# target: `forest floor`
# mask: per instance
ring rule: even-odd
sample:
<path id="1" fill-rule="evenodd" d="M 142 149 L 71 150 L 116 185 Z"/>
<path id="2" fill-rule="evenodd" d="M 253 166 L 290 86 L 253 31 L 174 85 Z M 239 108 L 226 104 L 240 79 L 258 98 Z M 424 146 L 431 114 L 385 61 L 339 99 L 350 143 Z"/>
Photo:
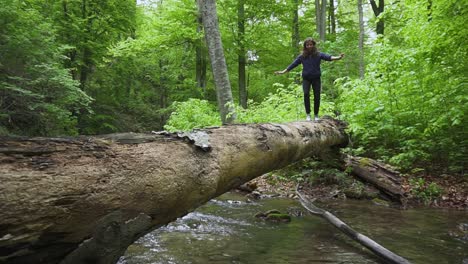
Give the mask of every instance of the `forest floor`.
<path id="1" fill-rule="evenodd" d="M 418 175 L 414 175 L 409 178 L 414 180 L 403 179 L 402 188 L 408 195 L 408 207 L 426 207 L 449 208 L 464 210 L 468 210 L 468 177 L 460 175 L 443 175 L 439 176 Z M 314 181 L 310 183 L 302 181 L 300 185 L 301 191 L 311 198 L 320 201 L 324 201 L 344 199 L 370 199 L 379 204 L 385 203 L 391 205 L 390 201 L 385 202 L 378 190 L 371 186 L 361 183 L 354 179 L 344 184 L 339 182 L 339 180 L 330 180 L 329 176 L 328 179 L 323 181 Z M 273 173 L 271 174 L 266 174 L 253 180 L 246 184 L 257 196 L 266 195 L 292 198 L 297 199 L 296 188 L 298 181 L 289 179 Z M 349 186 L 358 186 L 359 192 L 354 191 L 350 191 Z M 436 189 L 429 188 L 430 183 L 435 183 Z M 419 184 L 415 187 L 415 181 Z"/>
<path id="2" fill-rule="evenodd" d="M 441 188 L 441 192 L 439 196 L 435 198 L 427 205 L 431 207 L 453 208 L 460 209 L 468 209 L 468 175 L 453 175 L 443 174 L 438 176 L 430 175 L 422 175 L 418 177 L 422 179 L 427 183 L 434 183 Z M 410 185 L 407 180 L 403 187 L 404 188 L 411 189 Z"/>

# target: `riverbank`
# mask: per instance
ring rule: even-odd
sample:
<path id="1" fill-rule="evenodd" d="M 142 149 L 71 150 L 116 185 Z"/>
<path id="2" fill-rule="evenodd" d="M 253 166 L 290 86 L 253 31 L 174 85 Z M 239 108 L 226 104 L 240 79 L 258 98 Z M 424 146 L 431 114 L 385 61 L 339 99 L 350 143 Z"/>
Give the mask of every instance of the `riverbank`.
<path id="1" fill-rule="evenodd" d="M 390 205 L 391 201 L 387 201 L 382 196 L 377 189 L 350 176 L 345 177 L 341 174 L 333 174 L 333 170 L 314 178 L 311 172 L 299 174 L 303 177 L 289 177 L 281 171 L 263 175 L 246 184 L 253 190 L 255 189 L 256 195 L 270 195 L 297 199 L 296 186 L 300 184 L 302 191 L 313 199 L 320 201 L 340 200 L 349 199 L 370 199 L 377 203 Z M 403 176 L 402 188 L 407 194 L 408 199 L 406 206 L 415 207 L 449 208 L 463 210 L 468 210 L 468 181 L 466 177 L 445 174 L 440 176 L 420 175 Z"/>

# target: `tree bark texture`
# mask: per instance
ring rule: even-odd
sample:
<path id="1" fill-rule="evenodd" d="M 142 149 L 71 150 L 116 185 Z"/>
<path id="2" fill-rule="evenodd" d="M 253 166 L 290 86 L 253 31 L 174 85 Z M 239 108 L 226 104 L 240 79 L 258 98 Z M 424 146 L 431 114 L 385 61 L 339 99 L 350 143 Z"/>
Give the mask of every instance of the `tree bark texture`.
<path id="1" fill-rule="evenodd" d="M 329 31 L 330 33 L 333 37 L 334 40 L 336 36 L 336 22 L 335 9 L 335 5 L 334 0 L 330 0 L 329 5 L 329 18 L 330 22 Z"/>
<path id="2" fill-rule="evenodd" d="M 219 30 L 218 20 L 215 0 L 197 0 L 197 3 L 199 11 L 202 15 L 202 20 L 205 32 L 205 37 L 207 45 L 217 93 L 217 101 L 222 123 L 227 124 L 231 123 L 236 119 L 230 81 L 229 80 L 227 65 L 225 59 L 223 47 Z"/>
<path id="3" fill-rule="evenodd" d="M 202 89 L 204 97 L 205 95 L 206 97 L 206 70 L 207 66 L 206 49 L 202 39 L 196 41 L 196 74 L 197 86 Z M 202 18 L 201 14 L 198 14 L 197 19 L 197 33 L 202 32 L 203 29 Z"/>
<path id="4" fill-rule="evenodd" d="M 294 60 L 297 56 L 298 52 L 300 52 L 300 43 L 299 22 L 299 2 L 298 0 L 294 0 L 293 3 L 293 17 L 292 26 L 291 47 L 292 51 L 291 53 Z"/>
<path id="5" fill-rule="evenodd" d="M 326 38 L 326 34 L 327 16 L 326 12 L 327 10 L 327 0 L 321 0 L 321 26 L 320 24 L 321 29 L 321 33 L 320 37 L 321 41 L 325 42 Z"/>
<path id="6" fill-rule="evenodd" d="M 394 201 L 400 202 L 403 206 L 406 206 L 407 195 L 401 186 L 402 182 L 400 173 L 393 168 L 388 165 L 379 162 L 372 159 L 352 156 L 347 156 L 345 160 L 346 160 L 346 166 L 351 167 L 352 169 L 352 173 L 361 179 L 373 185 L 381 191 L 387 195 Z"/>
<path id="7" fill-rule="evenodd" d="M 320 37 L 320 41 L 325 42 L 326 38 L 326 31 L 327 17 L 326 13 L 327 5 L 327 0 L 315 0 L 316 26 L 317 32 Z"/>
<path id="8" fill-rule="evenodd" d="M 374 14 L 377 19 L 378 19 L 376 27 L 376 33 L 379 34 L 383 35 L 384 33 L 384 20 L 381 16 L 379 19 L 379 15 L 384 12 L 385 1 L 383 0 L 379 0 L 379 5 L 376 4 L 375 0 L 370 0 L 370 3 Z"/>
<path id="9" fill-rule="evenodd" d="M 245 7 L 244 0 L 238 0 L 238 78 L 239 100 L 240 104 L 242 108 L 247 109 L 248 105 L 247 104 L 248 96 L 246 82 L 246 60 L 245 37 Z"/>
<path id="10" fill-rule="evenodd" d="M 364 38 L 365 34 L 364 30 L 364 20 L 363 13 L 362 0 L 358 0 L 357 3 L 358 12 L 359 18 L 359 45 L 358 43 L 359 51 L 359 69 L 360 79 L 364 79 L 364 71 L 365 67 L 364 60 Z"/>
<path id="11" fill-rule="evenodd" d="M 323 35 L 321 33 L 321 12 L 320 12 L 321 10 L 320 5 L 321 7 L 320 0 L 316 0 L 314 1 L 315 7 L 315 15 L 316 31 L 319 36 Z"/>
<path id="12" fill-rule="evenodd" d="M 186 133 L 118 134 L 96 137 L 60 138 L 0 138 L 0 263 L 114 263 L 137 238 L 192 211 L 199 206 L 233 188 L 265 173 L 283 167 L 307 157 L 347 145 L 347 139 L 343 124 L 336 120 L 324 119 L 319 122 L 298 122 L 283 124 L 265 124 L 231 125 Z"/>

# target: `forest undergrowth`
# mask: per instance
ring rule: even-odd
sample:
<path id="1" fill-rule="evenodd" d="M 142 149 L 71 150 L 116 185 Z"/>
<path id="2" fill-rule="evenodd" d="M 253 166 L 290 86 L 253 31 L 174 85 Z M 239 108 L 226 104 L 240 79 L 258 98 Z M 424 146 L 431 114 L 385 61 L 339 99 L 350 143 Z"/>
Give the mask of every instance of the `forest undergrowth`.
<path id="1" fill-rule="evenodd" d="M 297 198 L 296 187 L 300 185 L 304 193 L 320 202 L 338 201 L 348 199 L 360 199 L 371 200 L 377 205 L 402 207 L 401 205 L 393 202 L 380 192 L 377 188 L 358 179 L 345 167 L 315 158 L 308 158 L 282 169 L 264 175 L 251 181 L 248 185 L 253 186 L 261 193 L 278 195 L 282 197 Z M 404 207 L 421 207 L 450 208 L 464 210 L 468 210 L 468 180 L 461 175 L 437 174 L 432 175 L 419 172 L 412 174 L 401 173 L 402 182 L 401 187 L 407 194 L 407 203 Z"/>

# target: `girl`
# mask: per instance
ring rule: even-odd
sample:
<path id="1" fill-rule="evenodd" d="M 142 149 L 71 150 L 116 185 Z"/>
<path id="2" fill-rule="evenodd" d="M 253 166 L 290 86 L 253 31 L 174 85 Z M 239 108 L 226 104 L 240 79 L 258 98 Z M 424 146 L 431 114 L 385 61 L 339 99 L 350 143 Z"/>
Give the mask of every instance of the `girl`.
<path id="1" fill-rule="evenodd" d="M 310 111 L 311 113 L 310 104 L 310 87 L 312 86 L 314 94 L 314 120 L 317 121 L 319 120 L 318 114 L 320 105 L 321 79 L 321 71 L 320 66 L 321 60 L 332 61 L 343 59 L 344 54 L 340 54 L 340 56 L 332 56 L 318 51 L 315 40 L 308 38 L 304 40 L 302 54 L 297 57 L 287 68 L 281 71 L 276 71 L 275 74 L 283 74 L 289 72 L 300 64 L 302 64 L 302 72 L 303 84 L 302 82 L 304 97 L 304 103 L 307 116 L 305 120 L 309 121 L 311 120 Z"/>

